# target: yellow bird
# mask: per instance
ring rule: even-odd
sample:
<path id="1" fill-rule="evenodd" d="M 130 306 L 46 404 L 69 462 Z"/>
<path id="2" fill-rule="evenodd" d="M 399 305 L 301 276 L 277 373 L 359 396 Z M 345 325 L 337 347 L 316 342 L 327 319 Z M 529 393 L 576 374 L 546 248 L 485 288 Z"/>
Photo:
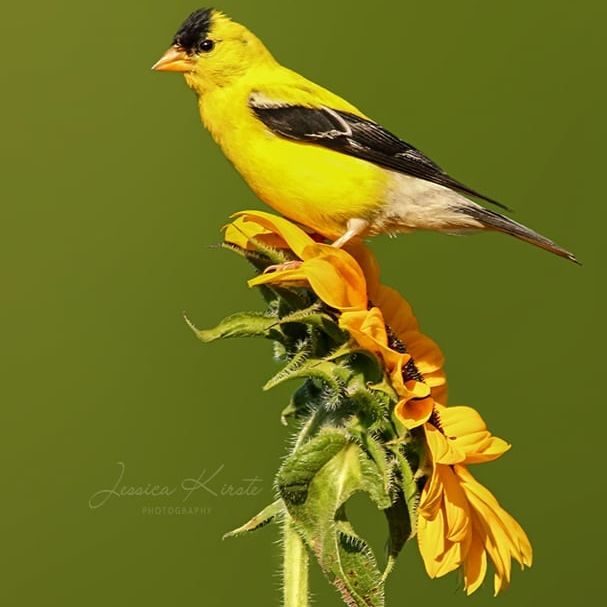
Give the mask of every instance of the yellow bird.
<path id="1" fill-rule="evenodd" d="M 385 129 L 345 100 L 278 63 L 260 40 L 246 28 L 214 9 L 200 9 L 191 14 L 176 33 L 171 47 L 154 66 L 154 70 L 182 72 L 188 85 L 197 93 L 202 121 L 225 154 L 259 198 L 285 216 L 318 232 L 340 247 L 353 238 L 423 229 L 454 233 L 495 230 L 509 234 L 574 261 L 574 255 L 543 236 L 518 223 L 471 200 L 467 196 L 504 206 L 455 180 L 421 152 Z"/>

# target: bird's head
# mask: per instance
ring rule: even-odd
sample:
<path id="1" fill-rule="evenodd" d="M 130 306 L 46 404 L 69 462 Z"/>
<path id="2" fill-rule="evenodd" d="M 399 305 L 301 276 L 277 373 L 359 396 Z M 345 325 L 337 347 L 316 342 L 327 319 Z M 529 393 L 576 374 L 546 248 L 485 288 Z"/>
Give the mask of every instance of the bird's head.
<path id="1" fill-rule="evenodd" d="M 250 70 L 273 60 L 269 52 L 260 40 L 245 27 L 231 20 L 222 13 L 214 9 L 199 9 L 191 14 L 184 22 L 174 36 L 172 45 L 152 68 L 159 71 L 183 72 L 189 86 L 195 90 L 198 94 L 202 94 L 214 88 L 227 86 L 245 74 Z"/>

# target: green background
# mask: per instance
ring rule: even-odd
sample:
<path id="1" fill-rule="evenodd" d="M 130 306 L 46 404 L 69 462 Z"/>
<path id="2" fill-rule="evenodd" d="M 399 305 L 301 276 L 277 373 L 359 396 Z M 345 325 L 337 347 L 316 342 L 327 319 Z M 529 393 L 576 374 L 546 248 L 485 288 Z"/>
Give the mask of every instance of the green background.
<path id="1" fill-rule="evenodd" d="M 231 311 L 262 308 L 257 293 L 247 290 L 248 267 L 237 257 L 213 247 L 230 212 L 261 206 L 201 128 L 193 96 L 178 75 L 153 73 L 148 68 L 167 47 L 177 26 L 196 5 L 189 2 L 188 1 L 16 3 L 2 10 L 2 196 L 2 439 L 0 603 L 8 605 L 278 605 L 279 533 L 271 527 L 244 539 L 221 542 L 222 533 L 244 521 L 272 498 L 272 477 L 286 446 L 287 433 L 278 420 L 291 386 L 264 395 L 259 388 L 275 369 L 269 344 L 261 342 L 198 343 L 181 318 L 184 309 L 199 326 L 210 326 Z M 603 385 L 604 236 L 605 52 L 602 2 L 364 2 L 226 0 L 220 7 L 260 35 L 281 61 L 341 94 L 424 151 L 461 180 L 515 207 L 517 218 L 572 249 L 584 263 L 583 268 L 499 234 L 462 238 L 425 234 L 372 241 L 387 281 L 411 300 L 424 329 L 440 343 L 447 356 L 452 402 L 477 406 L 495 433 L 513 442 L 513 450 L 501 460 L 475 471 L 525 527 L 534 543 L 536 563 L 530 571 L 514 573 L 513 588 L 498 601 L 504 605 L 569 604 L 577 600 L 600 601 L 606 536 L 604 476 L 600 471 L 606 413 Z M 469 600 L 459 590 L 457 576 L 427 580 L 415 544 L 408 546 L 388 586 L 388 604 L 480 605 L 492 600 L 488 585 Z M 113 497 L 99 509 L 89 508 L 89 497 L 115 483 L 121 461 L 126 465 L 125 485 L 159 484 L 178 489 L 171 497 Z M 260 477 L 261 494 L 241 497 L 196 491 L 184 505 L 180 482 L 221 468 L 211 489 L 247 484 L 242 479 Z M 358 498 L 353 509 L 355 521 L 380 549 L 384 522 Z M 340 605 L 338 597 L 315 570 L 313 584 L 317 605 Z M 198 507 L 198 512 L 145 514 L 148 505 Z"/>

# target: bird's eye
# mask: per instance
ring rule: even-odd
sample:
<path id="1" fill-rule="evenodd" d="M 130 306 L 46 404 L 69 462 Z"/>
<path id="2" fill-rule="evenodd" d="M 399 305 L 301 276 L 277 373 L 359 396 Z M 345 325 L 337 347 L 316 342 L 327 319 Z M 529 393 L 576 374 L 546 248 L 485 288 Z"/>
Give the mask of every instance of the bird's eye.
<path id="1" fill-rule="evenodd" d="M 213 40 L 210 39 L 206 39 L 201 42 L 200 46 L 200 50 L 203 52 L 209 52 L 214 49 L 215 43 Z"/>

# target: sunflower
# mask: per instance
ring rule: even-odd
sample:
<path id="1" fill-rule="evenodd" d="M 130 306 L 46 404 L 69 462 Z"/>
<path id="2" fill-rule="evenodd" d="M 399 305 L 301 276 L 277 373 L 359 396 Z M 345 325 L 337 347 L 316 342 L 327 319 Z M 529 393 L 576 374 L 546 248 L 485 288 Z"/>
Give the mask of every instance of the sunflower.
<path id="1" fill-rule="evenodd" d="M 249 286 L 269 285 L 306 286 L 335 314 L 340 328 L 348 332 L 353 348 L 369 352 L 378 359 L 397 397 L 394 414 L 404 427 L 405 436 L 422 439 L 423 453 L 419 476 L 426 475 L 418 506 L 417 527 L 418 544 L 428 575 L 437 578 L 457 569 L 462 571 L 465 591 L 469 594 L 478 589 L 486 576 L 489 559 L 495 568 L 494 589 L 496 594 L 509 585 L 512 558 L 523 566 L 531 566 L 532 550 L 528 538 L 520 526 L 500 505 L 493 495 L 470 474 L 467 465 L 494 461 L 510 448 L 509 444 L 489 432 L 481 416 L 473 408 L 462 406 L 447 407 L 447 382 L 444 370 L 444 357 L 436 343 L 422 332 L 409 303 L 395 290 L 381 283 L 379 266 L 372 252 L 361 242 L 350 243 L 342 250 L 323 243 L 322 237 L 307 232 L 284 218 L 260 211 L 248 211 L 238 214 L 225 231 L 225 242 L 245 250 L 272 248 L 286 251 L 288 261 L 250 280 Z"/>
<path id="2" fill-rule="evenodd" d="M 512 559 L 517 560 L 522 567 L 532 565 L 532 549 L 526 534 L 514 518 L 503 509 L 493 495 L 473 477 L 467 468 L 467 464 L 487 462 L 498 458 L 510 448 L 509 444 L 490 433 L 480 415 L 470 407 L 443 407 L 438 404 L 434 421 L 438 426 L 428 422 L 424 426 L 431 473 L 422 491 L 418 512 L 418 545 L 429 577 L 440 577 L 461 567 L 466 592 L 470 594 L 480 587 L 486 575 L 488 557 L 494 565 L 494 589 L 495 595 L 509 586 Z"/>
<path id="3" fill-rule="evenodd" d="M 307 284 L 323 302 L 340 313 L 339 325 L 348 331 L 359 347 L 376 355 L 384 364 L 394 388 L 400 398 L 394 413 L 407 428 L 417 427 L 429 419 L 433 412 L 435 400 L 446 402 L 446 379 L 443 369 L 444 358 L 438 346 L 431 339 L 420 332 L 418 323 L 409 304 L 395 290 L 380 283 L 379 267 L 375 257 L 367 247 L 360 243 L 351 244 L 344 250 L 320 243 L 302 229 L 283 218 L 259 211 L 248 211 L 237 214 L 234 222 L 226 228 L 225 241 L 245 249 L 251 249 L 257 241 L 269 246 L 289 249 L 299 261 L 285 265 L 274 272 L 262 274 L 248 282 L 252 286 L 267 284 Z"/>

